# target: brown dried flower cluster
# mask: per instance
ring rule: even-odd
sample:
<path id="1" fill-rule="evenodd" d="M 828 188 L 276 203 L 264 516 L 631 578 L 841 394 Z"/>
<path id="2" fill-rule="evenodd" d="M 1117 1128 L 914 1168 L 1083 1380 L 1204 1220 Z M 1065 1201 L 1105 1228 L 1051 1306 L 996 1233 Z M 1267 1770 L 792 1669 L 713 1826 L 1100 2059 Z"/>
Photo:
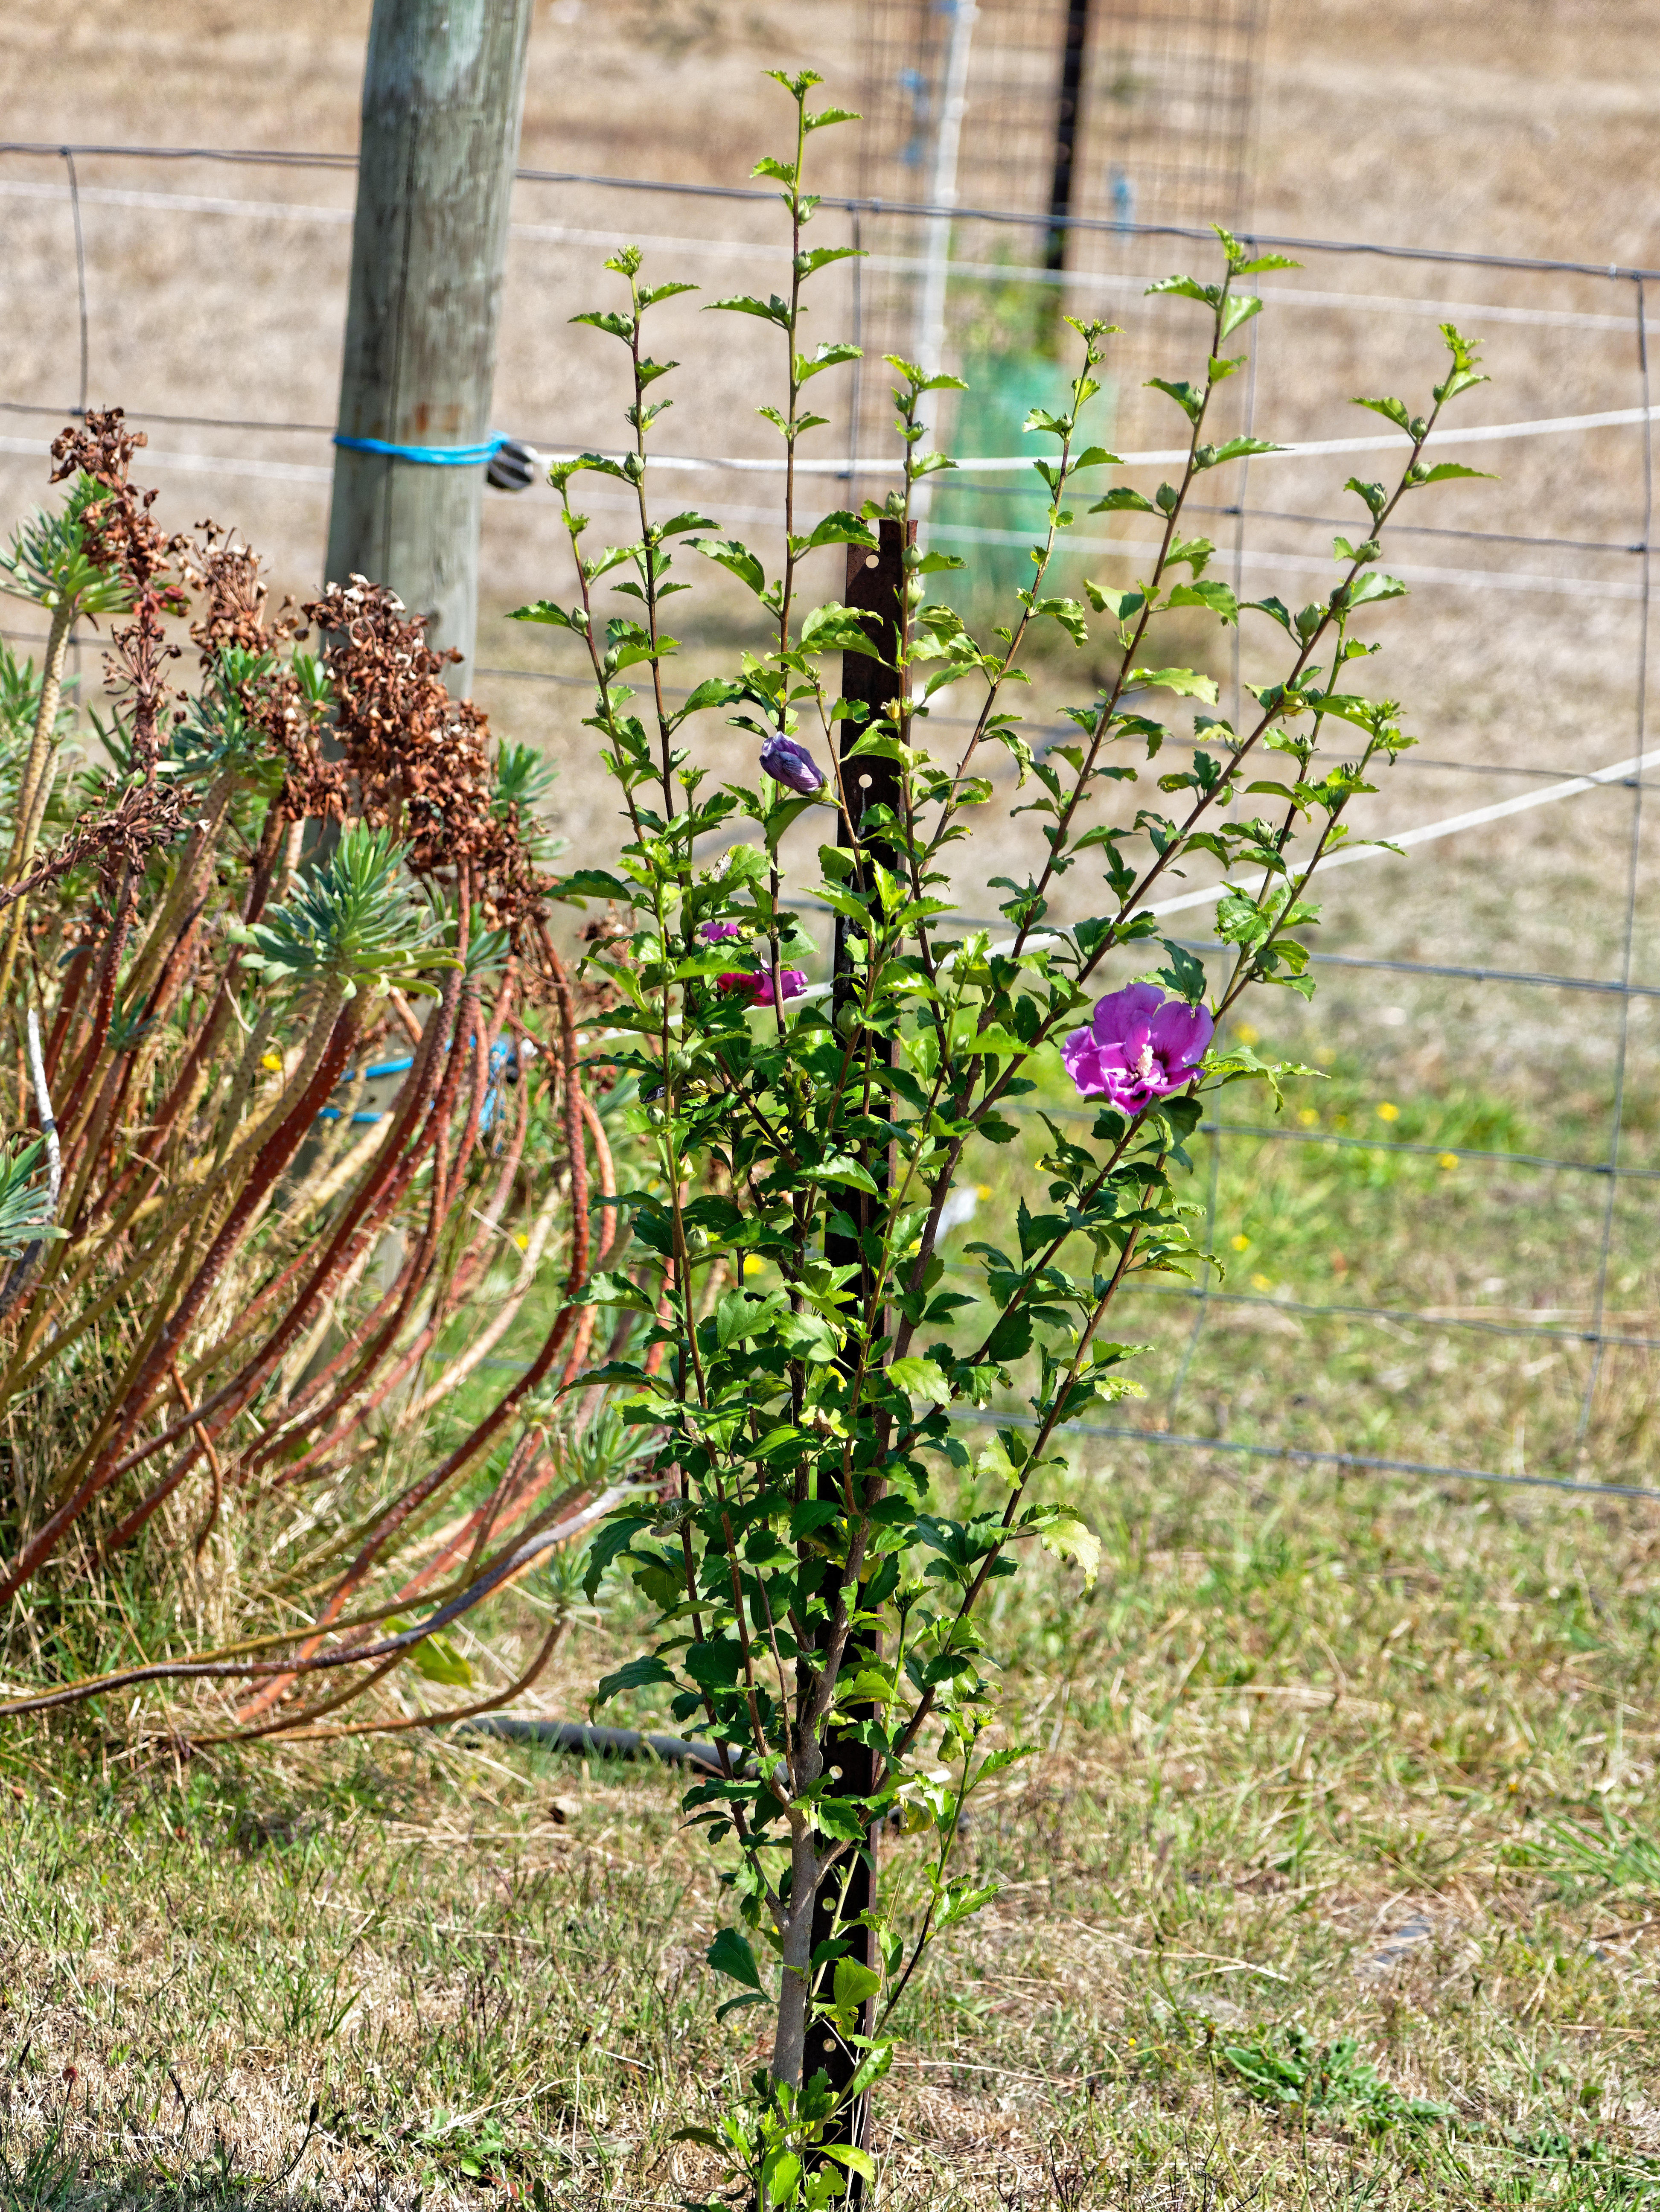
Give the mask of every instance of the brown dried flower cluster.
<path id="1" fill-rule="evenodd" d="M 173 843 L 184 835 L 187 825 L 184 796 L 167 783 L 134 781 L 122 787 L 113 777 L 106 783 L 104 805 L 86 810 L 61 842 L 19 884 L 0 892 L 0 909 L 90 863 L 106 884 L 113 884 L 124 870 L 137 875 L 155 848 Z"/>
<path id="2" fill-rule="evenodd" d="M 284 825 L 356 815 L 403 838 L 412 873 L 459 883 L 465 870 L 478 926 L 508 929 L 519 952 L 540 941 L 550 885 L 532 858 L 533 827 L 496 799 L 486 716 L 470 702 L 451 698 L 443 677 L 458 655 L 429 646 L 423 618 L 409 617 L 393 593 L 360 577 L 299 609 L 288 601 L 273 616 L 259 558 L 237 535 L 204 520 L 192 539 L 163 534 L 151 517 L 156 493 L 131 482 L 132 456 L 148 441 L 113 408 L 64 428 L 53 444 L 54 482 L 83 475 L 101 489 L 82 512 L 85 550 L 94 564 L 122 575 L 131 594 L 133 619 L 112 633 L 108 684 L 120 704 L 143 781 L 124 790 L 114 781 L 24 887 L 33 889 L 94 860 L 102 873 L 142 866 L 149 851 L 185 834 L 184 803 L 155 779 L 165 710 L 173 694 L 161 672 L 181 648 L 168 641 L 162 618 L 196 612 L 189 630 L 204 666 L 237 648 L 255 660 L 236 685 L 242 714 L 266 735 L 285 775 L 267 823 L 271 857 Z M 307 637 L 306 620 L 319 627 L 329 692 L 308 689 L 285 649 Z"/>
<path id="3" fill-rule="evenodd" d="M 239 648 L 266 662 L 237 685 L 241 708 L 250 723 L 263 730 L 284 763 L 284 779 L 276 811 L 284 821 L 341 819 L 348 811 L 349 780 L 345 762 L 325 752 L 321 736 L 326 702 L 309 697 L 289 662 L 277 659 L 277 647 L 306 639 L 299 610 L 286 600 L 274 619 L 266 618 L 269 586 L 261 575 L 261 560 L 245 542 L 206 520 L 200 524 L 185 573 L 192 586 L 205 595 L 205 605 L 190 628 L 204 666 L 218 659 L 229 648 Z"/>
<path id="4" fill-rule="evenodd" d="M 131 782 L 123 787 L 110 779 L 106 806 L 83 814 L 51 856 L 41 876 L 59 877 L 88 862 L 95 862 L 100 875 L 110 881 L 125 867 L 137 875 L 155 848 L 173 843 L 185 833 L 186 796 L 165 782 Z"/>
<path id="5" fill-rule="evenodd" d="M 198 646 L 204 665 L 227 647 L 237 647 L 262 654 L 304 634 L 296 612 L 287 600 L 274 622 L 266 620 L 269 586 L 261 575 L 262 560 L 234 532 L 226 532 L 210 520 L 200 523 L 183 571 L 192 587 L 205 595 L 206 603 L 191 625 L 191 635 Z"/>
<path id="6" fill-rule="evenodd" d="M 82 517 L 84 552 L 95 567 L 121 573 L 132 592 L 132 622 L 112 631 L 108 687 L 128 710 L 134 754 L 149 778 L 160 750 L 161 718 L 169 692 L 161 673 L 166 662 L 179 656 L 179 648 L 166 641 L 161 617 L 186 612 L 188 599 L 172 568 L 186 541 L 161 532 L 149 513 L 158 495 L 155 488 L 141 491 L 131 483 L 128 471 L 133 453 L 148 441 L 145 434 L 124 428 L 124 410 L 91 410 L 82 423 L 67 425 L 52 443 L 53 483 L 83 474 L 102 487 L 105 496 L 88 504 Z"/>
<path id="7" fill-rule="evenodd" d="M 356 787 L 356 809 L 370 824 L 391 826 L 407 841 L 409 866 L 417 876 L 440 877 L 470 868 L 474 900 L 487 927 L 508 929 L 517 949 L 526 927 L 544 917 L 550 882 L 534 866 L 514 807 L 497 809 L 488 752 L 488 719 L 471 701 L 452 699 L 443 681 L 445 669 L 460 656 L 428 645 L 423 617 L 410 617 L 393 592 L 356 575 L 348 587 L 335 586 L 302 611 L 328 638 L 323 659 L 335 693 L 335 732 Z"/>
<path id="8" fill-rule="evenodd" d="M 91 410 L 82 423 L 66 425 L 52 444 L 52 483 L 83 474 L 102 487 L 106 496 L 88 505 L 82 517 L 85 551 L 96 567 L 123 571 L 137 593 L 157 592 L 170 612 L 183 613 L 186 604 L 182 588 L 171 575 L 172 562 L 186 544 L 181 536 L 162 532 L 150 514 L 159 492 L 154 487 L 142 490 L 129 480 L 132 454 L 148 443 L 147 434 L 124 428 L 124 410 Z"/>

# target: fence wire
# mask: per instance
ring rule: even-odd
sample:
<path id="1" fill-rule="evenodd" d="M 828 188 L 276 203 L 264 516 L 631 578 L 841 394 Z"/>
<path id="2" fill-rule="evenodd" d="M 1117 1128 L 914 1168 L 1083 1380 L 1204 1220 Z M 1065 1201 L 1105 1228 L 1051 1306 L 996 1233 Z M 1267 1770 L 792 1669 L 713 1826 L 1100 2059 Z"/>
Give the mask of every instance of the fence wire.
<path id="1" fill-rule="evenodd" d="M 1536 1486 L 1614 1498 L 1657 1498 L 1660 1490 L 1589 1478 L 1586 1452 L 1610 1354 L 1660 1352 L 1660 1336 L 1621 1324 L 1609 1301 L 1620 1194 L 1660 1182 L 1660 1167 L 1625 1158 L 1637 1065 L 1632 1010 L 1660 996 L 1639 972 L 1645 777 L 1640 767 L 1610 787 L 1627 790 L 1612 972 L 1584 975 L 1477 962 L 1315 951 L 1314 966 L 1611 1002 L 1614 1011 L 1608 1114 L 1581 1155 L 1388 1138 L 1214 1115 L 1203 1123 L 1206 1249 L 1220 1236 L 1224 1158 L 1239 1144 L 1323 1148 L 1331 1155 L 1475 1164 L 1543 1176 L 1602 1179 L 1589 1310 L 1539 1306 L 1525 1312 L 1308 1299 L 1228 1287 L 1208 1263 L 1195 1284 L 1150 1288 L 1140 1294 L 1191 1302 L 1195 1315 L 1156 1420 L 1079 1425 L 1083 1431 L 1147 1446 L 1440 1480 Z M 1217 1313 L 1226 1310 L 1398 1333 L 1447 1332 L 1584 1348 L 1589 1357 L 1567 1466 L 1529 1471 L 1191 1431 L 1180 1411 Z M 1484 301 L 1267 283 L 1269 303 L 1316 313 L 1475 318 L 1551 337 L 1570 331 L 1630 338 L 1629 378 L 1642 448 L 1630 530 L 1579 536 L 1559 531 L 1408 524 L 1397 535 L 1503 553 L 1581 554 L 1626 568 L 1624 576 L 1408 565 L 1394 572 L 1473 592 L 1623 602 L 1636 611 L 1629 663 L 1635 757 L 1646 753 L 1649 628 L 1652 605 L 1653 426 L 1645 305 L 1653 270 L 1345 240 L 1259 236 L 1249 242 L 1346 270 L 1478 270 L 1498 283 L 1557 278 L 1602 291 L 1608 311 L 1508 299 Z M 1053 205 L 969 206 L 825 194 L 868 260 L 854 265 L 846 300 L 862 337 L 922 271 L 918 226 L 949 222 L 948 295 L 965 301 L 968 330 L 988 285 L 1049 288 L 1077 311 L 1140 291 L 1143 258 L 1157 242 L 1207 239 L 1195 226 L 1056 212 Z M 350 207 L 88 184 L 87 165 L 114 162 L 169 170 L 196 163 L 283 173 L 350 172 L 351 157 L 284 150 L 13 143 L 0 144 L 0 198 L 67 202 L 78 358 L 64 365 L 72 406 L 27 389 L 0 393 L 0 411 L 26 422 L 85 413 L 96 343 L 88 273 L 88 233 L 105 210 L 172 218 L 349 225 Z M 1308 502 L 1260 503 L 1257 465 L 1244 465 L 1231 501 L 1200 509 L 1219 525 L 1217 559 L 1241 596 L 1257 570 L 1327 570 L 1329 562 L 1252 536 L 1352 526 Z M 582 213 L 599 205 L 732 208 L 772 200 L 769 191 L 525 168 L 519 175 L 526 193 L 572 195 Z M 978 481 L 933 507 L 928 529 L 943 544 L 1025 549 L 1021 486 Z M 290 464 L 241 453 L 156 453 L 146 459 L 192 474 L 323 488 L 332 477 L 327 457 Z M 143 408 L 139 419 L 159 427 L 325 441 L 333 426 L 322 421 Z M 1422 755 L 1414 766 L 1438 775 L 1558 781 L 1584 776 L 1584 768 Z M 869 381 L 847 415 L 846 466 L 820 481 L 841 504 L 883 484 L 861 447 Z M 737 234 L 678 235 L 672 218 L 648 238 L 657 248 L 736 263 L 765 258 L 774 247 Z M 618 229 L 579 222 L 514 222 L 516 240 L 582 254 L 617 241 Z M 481 678 L 562 691 L 587 688 L 587 678 L 547 669 L 484 666 Z M 1229 390 L 1240 431 L 1256 428 L 1258 351 L 1253 344 L 1249 374 Z M 557 449 L 574 443 L 570 424 L 556 420 L 508 427 Z M 1056 222 L 1092 241 L 1089 257 L 1043 253 Z M 735 490 L 755 459 L 715 452 L 702 458 Z M 60 185 L 13 173 L 43 158 L 61 164 Z M 0 438 L 0 453 L 44 453 L 45 438 Z M 721 505 L 730 520 L 775 520 L 775 509 Z M 1094 550 L 1117 558 L 1134 553 L 1134 540 L 1104 538 Z M 1016 261 L 1000 241 L 1025 232 L 1033 249 Z M 1243 676 L 1236 630 L 1231 677 L 1237 711 Z M 1113 263 L 1115 246 L 1135 249 L 1134 273 Z M 1196 955 L 1218 950 L 1212 940 L 1175 940 Z M 1002 923 L 963 912 L 964 926 L 1002 928 Z M 966 726 L 964 718 L 939 714 L 937 729 Z M 1067 725 L 1032 731 L 1058 742 Z"/>

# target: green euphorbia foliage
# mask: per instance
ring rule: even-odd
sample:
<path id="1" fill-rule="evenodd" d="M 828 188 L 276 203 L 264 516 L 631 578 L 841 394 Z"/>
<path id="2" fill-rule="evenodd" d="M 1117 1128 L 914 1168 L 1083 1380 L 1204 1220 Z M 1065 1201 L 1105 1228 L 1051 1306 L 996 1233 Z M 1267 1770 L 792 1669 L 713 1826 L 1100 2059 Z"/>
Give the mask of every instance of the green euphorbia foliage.
<path id="1" fill-rule="evenodd" d="M 358 823 L 346 829 L 326 860 L 262 922 L 235 933 L 249 945 L 243 964 L 290 984 L 331 981 L 350 999 L 360 989 L 383 991 L 394 982 L 430 991 L 423 971 L 448 963 L 434 949 L 442 925 L 435 919 L 421 919 L 419 901 L 403 869 L 403 852 L 389 830 L 373 830 Z"/>
<path id="2" fill-rule="evenodd" d="M 132 604 L 130 583 L 109 564 L 94 558 L 87 548 L 88 514 L 107 497 L 104 488 L 83 472 L 76 476 L 68 500 L 60 509 L 38 511 L 14 532 L 8 547 L 0 553 L 0 590 L 55 612 L 92 614 L 123 612 Z"/>

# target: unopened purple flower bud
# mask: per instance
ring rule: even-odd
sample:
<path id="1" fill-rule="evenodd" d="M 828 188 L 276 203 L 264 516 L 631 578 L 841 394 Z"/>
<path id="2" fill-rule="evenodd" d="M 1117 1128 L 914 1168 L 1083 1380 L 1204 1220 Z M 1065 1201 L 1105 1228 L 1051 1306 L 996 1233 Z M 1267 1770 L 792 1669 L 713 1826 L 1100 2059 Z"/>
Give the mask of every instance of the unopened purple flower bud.
<path id="1" fill-rule="evenodd" d="M 742 925 L 733 922 L 722 922 L 710 921 L 701 926 L 699 933 L 705 943 L 714 944 L 740 938 L 744 933 Z"/>
<path id="2" fill-rule="evenodd" d="M 768 740 L 759 754 L 761 769 L 768 775 L 800 794 L 808 795 L 822 788 L 825 779 L 807 750 L 793 738 L 777 734 Z"/>

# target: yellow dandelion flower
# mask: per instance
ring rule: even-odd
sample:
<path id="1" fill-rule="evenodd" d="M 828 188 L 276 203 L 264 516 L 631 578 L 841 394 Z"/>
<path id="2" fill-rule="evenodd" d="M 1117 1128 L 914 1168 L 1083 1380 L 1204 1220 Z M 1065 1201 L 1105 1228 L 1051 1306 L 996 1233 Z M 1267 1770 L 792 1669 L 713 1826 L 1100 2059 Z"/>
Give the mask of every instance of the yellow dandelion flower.
<path id="1" fill-rule="evenodd" d="M 1450 1152 L 1444 1152 L 1438 1155 L 1438 1164 L 1444 1170 L 1450 1171 L 1456 1170 L 1458 1164 L 1457 1155 Z"/>
<path id="2" fill-rule="evenodd" d="M 1273 1279 L 1260 1272 L 1253 1273 L 1250 1279 L 1253 1287 L 1262 1292 L 1271 1292 L 1275 1287 Z"/>
<path id="3" fill-rule="evenodd" d="M 1308 1107 L 1298 1110 L 1298 1119 L 1300 1125 L 1305 1127 L 1311 1127 L 1318 1124 L 1319 1117 L 1317 1110 Z"/>
<path id="4" fill-rule="evenodd" d="M 1235 1036 L 1238 1042 L 1248 1048 L 1252 1047 L 1260 1040 L 1260 1032 L 1255 1026 L 1245 1021 L 1236 1024 Z"/>
<path id="5" fill-rule="evenodd" d="M 283 1072 L 283 1063 L 280 1055 L 273 1052 L 264 1054 L 261 1059 L 260 1066 L 269 1072 L 279 1073 Z"/>
<path id="6" fill-rule="evenodd" d="M 762 1271 L 765 1263 L 758 1255 L 750 1255 L 745 1258 L 742 1270 L 744 1276 L 750 1277 Z"/>
<path id="7" fill-rule="evenodd" d="M 991 1186 L 982 1183 L 975 1186 L 975 1194 L 977 1200 L 983 1203 L 990 1200 L 994 1194 Z"/>
<path id="8" fill-rule="evenodd" d="M 1400 1112 L 1398 1106 L 1388 1100 L 1378 1103 L 1376 1109 L 1377 1115 L 1386 1122 L 1392 1123 L 1399 1119 Z"/>
<path id="9" fill-rule="evenodd" d="M 1248 1237 L 1243 1234 L 1237 1234 L 1231 1240 L 1232 1249 L 1237 1252 L 1244 1252 L 1250 1249 L 1251 1241 Z"/>

